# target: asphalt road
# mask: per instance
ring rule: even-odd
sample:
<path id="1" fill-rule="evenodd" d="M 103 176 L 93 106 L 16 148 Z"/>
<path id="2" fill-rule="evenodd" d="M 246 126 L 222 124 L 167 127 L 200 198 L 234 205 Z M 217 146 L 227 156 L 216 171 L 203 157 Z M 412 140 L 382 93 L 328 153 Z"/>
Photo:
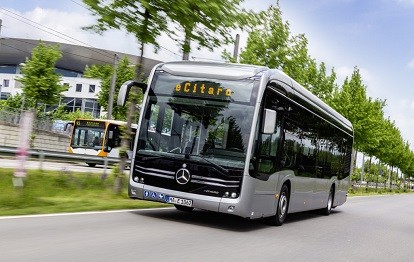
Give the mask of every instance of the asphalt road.
<path id="1" fill-rule="evenodd" d="M 414 261 L 414 194 L 388 196 L 351 198 L 344 205 L 335 209 L 330 216 L 322 216 L 312 212 L 290 214 L 285 224 L 281 227 L 271 227 L 260 221 L 250 221 L 236 217 L 198 210 L 191 213 L 179 212 L 172 208 L 153 210 L 140 210 L 106 213 L 95 213 L 25 217 L 0 217 L 0 261 L 143 261 L 147 262 L 162 261 Z"/>

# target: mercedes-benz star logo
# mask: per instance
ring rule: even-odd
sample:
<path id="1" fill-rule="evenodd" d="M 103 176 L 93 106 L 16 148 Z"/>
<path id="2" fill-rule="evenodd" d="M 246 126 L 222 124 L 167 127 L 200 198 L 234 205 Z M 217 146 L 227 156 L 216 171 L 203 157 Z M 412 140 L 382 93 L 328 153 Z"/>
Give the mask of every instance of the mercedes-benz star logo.
<path id="1" fill-rule="evenodd" d="M 191 175 L 189 171 L 186 168 L 186 164 L 183 164 L 183 167 L 176 172 L 175 176 L 177 183 L 183 185 L 187 184 L 190 180 L 191 179 Z"/>

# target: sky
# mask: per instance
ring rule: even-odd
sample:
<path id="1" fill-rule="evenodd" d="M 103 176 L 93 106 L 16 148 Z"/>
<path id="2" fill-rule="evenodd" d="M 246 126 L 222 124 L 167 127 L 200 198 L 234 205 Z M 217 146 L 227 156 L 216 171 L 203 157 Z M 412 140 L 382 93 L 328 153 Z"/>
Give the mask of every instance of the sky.
<path id="1" fill-rule="evenodd" d="M 360 70 L 364 84 L 367 88 L 367 94 L 374 99 L 386 100 L 385 115 L 395 122 L 405 140 L 409 142 L 414 151 L 414 0 L 279 0 L 283 20 L 289 22 L 292 35 L 304 34 L 308 40 L 309 54 L 318 62 L 325 62 L 328 68 L 334 68 L 338 78 L 337 82 L 340 86 L 345 78 L 351 76 L 354 67 L 357 66 Z M 3 21 L 0 37 L 10 37 L 46 40 L 84 45 L 138 55 L 138 45 L 135 39 L 124 32 L 110 30 L 101 36 L 90 32 L 83 31 L 80 27 L 94 24 L 95 19 L 79 0 L 2 0 L 0 4 L 0 17 Z M 144 55 L 149 58 L 165 61 L 180 60 L 182 56 L 177 45 L 165 36 L 161 36 L 158 40 L 162 48 L 155 54 L 152 48 L 147 48 Z M 205 50 L 195 50 L 190 53 L 191 60 L 221 60 L 222 49 L 217 49 L 212 52 Z M 245 0 L 244 7 L 255 11 L 266 10 L 271 4 L 275 4 L 277 0 Z M 240 48 L 245 47 L 247 35 L 241 32 Z M 226 46 L 227 50 L 232 52 L 233 46 Z M 66 35 L 65 37 L 55 32 L 60 32 Z"/>

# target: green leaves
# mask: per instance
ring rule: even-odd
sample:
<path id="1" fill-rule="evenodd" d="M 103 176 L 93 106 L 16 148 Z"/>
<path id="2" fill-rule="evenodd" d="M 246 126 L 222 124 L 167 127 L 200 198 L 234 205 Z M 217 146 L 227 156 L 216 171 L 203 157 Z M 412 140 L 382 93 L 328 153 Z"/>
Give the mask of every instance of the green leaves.
<path id="1" fill-rule="evenodd" d="M 375 157 L 384 163 L 397 167 L 414 177 L 414 155 L 408 143 L 404 141 L 395 123 L 384 117 L 385 100 L 370 98 L 367 93 L 359 68 L 355 67 L 351 76 L 346 79 L 340 87 L 336 83 L 336 74 L 333 68 L 328 75 L 326 66 L 323 62 L 319 64 L 309 55 L 307 46 L 308 42 L 304 34 L 292 36 L 288 22 L 283 21 L 282 14 L 278 5 L 271 7 L 267 10 L 259 13 L 253 17 L 254 21 L 250 23 L 249 34 L 246 47 L 240 55 L 240 62 L 249 64 L 262 65 L 272 68 L 279 68 L 351 121 L 354 128 L 354 147 L 359 151 Z M 234 61 L 229 53 L 224 52 L 222 57 L 230 61 Z"/>
<path id="2" fill-rule="evenodd" d="M 127 57 L 125 57 L 118 62 L 116 74 L 116 81 L 115 86 L 113 110 L 112 114 L 115 119 L 122 120 L 126 120 L 126 107 L 123 107 L 116 105 L 117 97 L 119 90 L 120 86 L 125 82 L 134 78 L 134 69 L 131 65 Z M 98 66 L 86 67 L 84 75 L 86 77 L 93 78 L 97 78 L 101 79 L 101 90 L 98 96 L 98 103 L 106 109 L 108 108 L 109 93 L 113 71 L 113 66 L 109 65 L 101 65 L 103 66 Z"/>
<path id="3" fill-rule="evenodd" d="M 173 5 L 168 1 L 165 9 L 162 7 L 169 21 L 176 25 L 177 28 L 185 34 L 184 39 L 179 35 L 176 30 L 169 30 L 168 35 L 180 45 L 183 53 L 190 53 L 190 43 L 193 39 L 199 45 L 198 48 L 205 47 L 212 51 L 215 47 L 232 42 L 231 30 L 242 26 L 248 21 L 248 17 L 244 11 L 240 6 L 242 0 L 211 0 L 207 1 L 191 0 L 176 0 Z"/>
<path id="4" fill-rule="evenodd" d="M 16 79 L 21 82 L 23 86 L 23 92 L 26 97 L 34 101 L 33 106 L 37 110 L 38 103 L 49 104 L 54 104 L 58 103 L 62 92 L 67 91 L 68 87 L 61 84 L 61 76 L 55 73 L 55 65 L 57 61 L 62 56 L 58 46 L 48 46 L 41 42 L 38 46 L 33 49 L 31 58 L 27 60 L 21 71 L 22 77 Z"/>

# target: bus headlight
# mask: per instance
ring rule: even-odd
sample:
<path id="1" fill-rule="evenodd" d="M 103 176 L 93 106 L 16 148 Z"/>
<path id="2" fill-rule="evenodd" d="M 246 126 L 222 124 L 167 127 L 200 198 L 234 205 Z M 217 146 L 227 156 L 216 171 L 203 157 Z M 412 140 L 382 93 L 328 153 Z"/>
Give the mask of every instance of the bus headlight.
<path id="1" fill-rule="evenodd" d="M 225 192 L 223 196 L 225 198 L 237 198 L 238 194 L 235 192 Z"/>
<path id="2" fill-rule="evenodd" d="M 133 181 L 138 183 L 139 181 L 139 177 L 137 176 L 133 176 Z"/>

